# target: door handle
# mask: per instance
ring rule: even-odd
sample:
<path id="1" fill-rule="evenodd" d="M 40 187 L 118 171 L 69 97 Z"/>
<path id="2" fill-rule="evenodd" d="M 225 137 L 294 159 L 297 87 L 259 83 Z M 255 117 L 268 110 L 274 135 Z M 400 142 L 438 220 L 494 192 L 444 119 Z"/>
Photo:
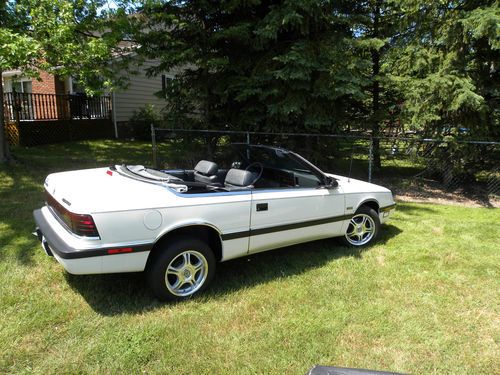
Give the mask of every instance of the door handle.
<path id="1" fill-rule="evenodd" d="M 268 209 L 268 203 L 258 203 L 256 206 L 256 208 L 257 212 L 262 211 L 267 211 Z"/>

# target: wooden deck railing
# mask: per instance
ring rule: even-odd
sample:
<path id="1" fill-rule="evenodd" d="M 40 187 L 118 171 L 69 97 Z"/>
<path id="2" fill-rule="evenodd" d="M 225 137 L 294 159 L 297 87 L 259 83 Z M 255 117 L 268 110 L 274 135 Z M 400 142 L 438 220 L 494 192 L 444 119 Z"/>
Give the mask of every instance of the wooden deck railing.
<path id="1" fill-rule="evenodd" d="M 4 94 L 3 102 L 4 106 L 4 111 L 6 120 L 15 121 L 54 120 L 84 119 L 107 119 L 111 118 L 111 101 L 109 96 L 96 96 L 92 97 L 78 94 L 39 94 L 10 92 Z"/>

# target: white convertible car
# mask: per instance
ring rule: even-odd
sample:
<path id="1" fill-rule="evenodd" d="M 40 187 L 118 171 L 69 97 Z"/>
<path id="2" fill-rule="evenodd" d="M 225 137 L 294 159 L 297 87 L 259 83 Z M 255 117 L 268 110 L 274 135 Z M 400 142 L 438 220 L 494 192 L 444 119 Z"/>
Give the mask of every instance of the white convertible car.
<path id="1" fill-rule="evenodd" d="M 385 222 L 394 210 L 395 204 L 390 190 L 380 186 L 323 172 L 296 153 L 280 148 L 259 145 L 233 144 L 220 154 L 220 162 L 200 160 L 193 170 L 160 170 L 137 166 L 118 165 L 113 167 L 55 173 L 45 179 L 46 205 L 33 212 L 37 227 L 36 233 L 46 253 L 56 258 L 70 274 L 91 274 L 145 271 L 151 288 L 160 299 L 184 299 L 205 290 L 214 275 L 216 263 L 294 244 L 330 237 L 340 237 L 345 244 L 351 246 L 362 246 L 372 243 L 378 235 L 381 223 Z"/>

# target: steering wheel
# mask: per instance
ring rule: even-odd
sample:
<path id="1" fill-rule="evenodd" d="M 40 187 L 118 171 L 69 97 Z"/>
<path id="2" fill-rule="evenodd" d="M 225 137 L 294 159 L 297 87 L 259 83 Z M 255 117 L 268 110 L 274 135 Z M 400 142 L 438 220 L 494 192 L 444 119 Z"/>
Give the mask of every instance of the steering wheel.
<path id="1" fill-rule="evenodd" d="M 254 185 L 261 177 L 264 170 L 264 167 L 262 163 L 258 162 L 252 162 L 252 163 L 248 165 L 245 169 L 245 171 L 250 171 L 252 168 L 257 167 L 259 168 L 259 172 L 257 176 L 249 185 Z"/>

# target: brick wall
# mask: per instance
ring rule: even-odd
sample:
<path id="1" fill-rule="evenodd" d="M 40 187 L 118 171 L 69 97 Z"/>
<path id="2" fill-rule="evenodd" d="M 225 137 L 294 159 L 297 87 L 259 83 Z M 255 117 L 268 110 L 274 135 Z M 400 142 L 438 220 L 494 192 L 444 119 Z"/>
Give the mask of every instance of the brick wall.
<path id="1" fill-rule="evenodd" d="M 34 79 L 32 81 L 32 93 L 39 94 L 56 94 L 56 81 L 54 76 L 44 71 L 40 71 L 40 77 L 41 81 Z"/>

